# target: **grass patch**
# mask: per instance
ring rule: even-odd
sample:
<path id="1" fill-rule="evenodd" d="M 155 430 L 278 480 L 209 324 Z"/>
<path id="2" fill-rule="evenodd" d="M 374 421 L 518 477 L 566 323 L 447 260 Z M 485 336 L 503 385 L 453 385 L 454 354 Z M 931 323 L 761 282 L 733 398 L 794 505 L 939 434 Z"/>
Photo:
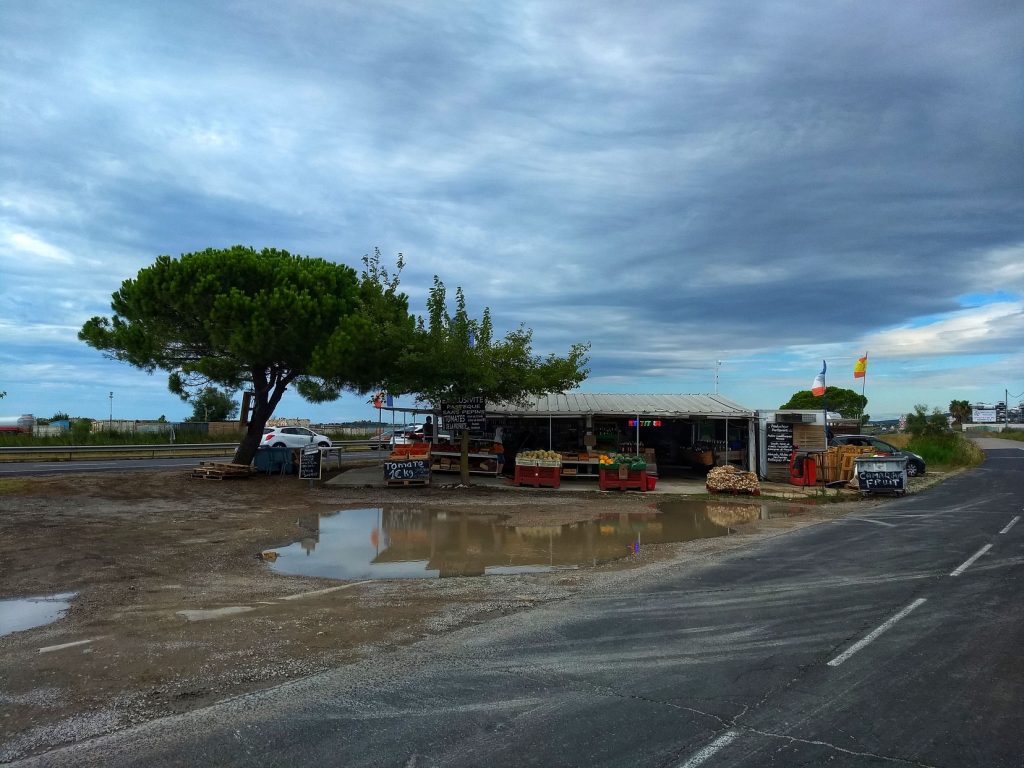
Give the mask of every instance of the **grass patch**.
<path id="1" fill-rule="evenodd" d="M 5 495 L 22 493 L 28 490 L 31 486 L 31 481 L 25 479 L 11 478 L 0 479 L 0 495 Z"/>
<path id="2" fill-rule="evenodd" d="M 46 447 L 77 446 L 146 445 L 171 445 L 170 435 L 153 433 L 108 432 L 79 434 L 70 431 L 62 435 L 45 437 L 22 434 L 0 434 L 0 447 Z M 189 444 L 228 443 L 240 440 L 240 434 L 224 434 L 210 435 L 204 432 L 194 432 L 187 430 L 176 430 L 174 444 L 185 443 Z"/>
<path id="3" fill-rule="evenodd" d="M 1024 430 L 1005 430 L 1001 432 L 983 433 L 983 436 L 999 439 L 1013 440 L 1020 442 L 1024 442 Z"/>
<path id="4" fill-rule="evenodd" d="M 939 465 L 950 467 L 968 467 L 980 465 L 984 460 L 984 453 L 976 444 L 959 433 L 952 433 L 939 435 L 921 436 L 911 438 L 905 448 L 922 456 L 929 466 Z"/>

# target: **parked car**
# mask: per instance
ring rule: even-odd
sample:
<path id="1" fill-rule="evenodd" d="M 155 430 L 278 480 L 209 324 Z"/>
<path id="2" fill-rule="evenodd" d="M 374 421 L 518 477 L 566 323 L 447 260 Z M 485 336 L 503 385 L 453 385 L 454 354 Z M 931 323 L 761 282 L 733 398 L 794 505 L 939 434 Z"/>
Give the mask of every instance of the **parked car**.
<path id="1" fill-rule="evenodd" d="M 832 445 L 844 445 L 865 446 L 874 448 L 877 453 L 907 458 L 907 476 L 925 475 L 926 465 L 924 459 L 915 453 L 898 448 L 873 436 L 865 435 L 834 435 L 830 441 Z"/>
<path id="2" fill-rule="evenodd" d="M 313 444 L 323 447 L 331 447 L 331 438 L 304 427 L 292 426 L 265 428 L 261 446 L 299 448 Z"/>
<path id="3" fill-rule="evenodd" d="M 391 443 L 392 446 L 420 442 L 424 440 L 424 424 L 410 424 L 394 432 Z M 451 437 L 450 433 L 443 431 L 435 431 L 435 441 L 450 441 Z"/>
<path id="4" fill-rule="evenodd" d="M 403 435 L 407 427 L 401 426 L 385 429 L 378 434 L 371 435 L 369 439 L 369 444 L 371 449 L 379 450 L 383 450 L 394 444 L 393 440 L 395 434 Z"/>

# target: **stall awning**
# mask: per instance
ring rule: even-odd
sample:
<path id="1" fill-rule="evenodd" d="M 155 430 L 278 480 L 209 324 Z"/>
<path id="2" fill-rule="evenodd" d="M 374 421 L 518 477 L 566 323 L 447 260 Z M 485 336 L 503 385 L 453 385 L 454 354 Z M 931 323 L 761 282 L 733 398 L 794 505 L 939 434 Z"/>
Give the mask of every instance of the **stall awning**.
<path id="1" fill-rule="evenodd" d="M 538 397 L 523 406 L 487 402 L 487 416 L 554 417 L 567 417 L 593 415 L 616 416 L 656 415 L 668 418 L 701 417 L 739 419 L 754 418 L 754 411 L 716 394 L 606 394 L 574 392 Z"/>

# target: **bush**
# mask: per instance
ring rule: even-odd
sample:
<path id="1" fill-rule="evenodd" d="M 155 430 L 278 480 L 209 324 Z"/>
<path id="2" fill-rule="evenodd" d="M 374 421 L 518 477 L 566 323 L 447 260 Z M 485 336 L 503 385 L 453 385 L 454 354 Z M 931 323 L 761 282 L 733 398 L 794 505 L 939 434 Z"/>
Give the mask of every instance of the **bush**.
<path id="1" fill-rule="evenodd" d="M 907 446 L 907 449 L 922 456 L 929 466 L 942 465 L 953 467 L 966 467 L 980 465 L 984 460 L 984 454 L 977 445 L 959 433 L 936 434 L 913 437 Z"/>
<path id="2" fill-rule="evenodd" d="M 92 419 L 78 419 L 71 423 L 70 434 L 72 444 L 84 444 L 88 443 L 91 436 L 92 424 Z"/>

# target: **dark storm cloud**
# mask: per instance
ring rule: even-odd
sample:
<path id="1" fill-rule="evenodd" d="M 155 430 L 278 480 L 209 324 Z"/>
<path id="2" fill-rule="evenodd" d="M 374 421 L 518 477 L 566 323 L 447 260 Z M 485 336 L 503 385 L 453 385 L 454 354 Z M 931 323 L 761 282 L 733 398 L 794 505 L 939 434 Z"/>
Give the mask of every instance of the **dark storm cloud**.
<path id="1" fill-rule="evenodd" d="M 285 6 L 193 3 L 136 6 L 112 3 L 6 5 L 1 12 L 0 262 L 11 290 L 36 298 L 0 297 L 0 322 L 25 323 L 45 306 L 39 286 L 66 292 L 53 324 L 71 329 L 105 308 L 110 291 L 156 256 L 240 243 L 281 248 L 352 263 L 376 245 L 409 259 L 403 282 L 418 311 L 433 274 L 465 288 L 472 307 L 490 306 L 504 326 L 531 325 L 543 351 L 560 351 L 573 341 L 592 340 L 595 376 L 687 377 L 727 351 L 743 352 L 843 343 L 960 309 L 957 295 L 1000 288 L 1020 298 L 1024 173 L 1019 138 L 1024 116 L 1022 8 L 1016 3 L 591 3 L 482 4 L 387 2 L 357 5 L 308 1 Z M 944 339 L 976 327 L 965 320 L 934 339 Z"/>

